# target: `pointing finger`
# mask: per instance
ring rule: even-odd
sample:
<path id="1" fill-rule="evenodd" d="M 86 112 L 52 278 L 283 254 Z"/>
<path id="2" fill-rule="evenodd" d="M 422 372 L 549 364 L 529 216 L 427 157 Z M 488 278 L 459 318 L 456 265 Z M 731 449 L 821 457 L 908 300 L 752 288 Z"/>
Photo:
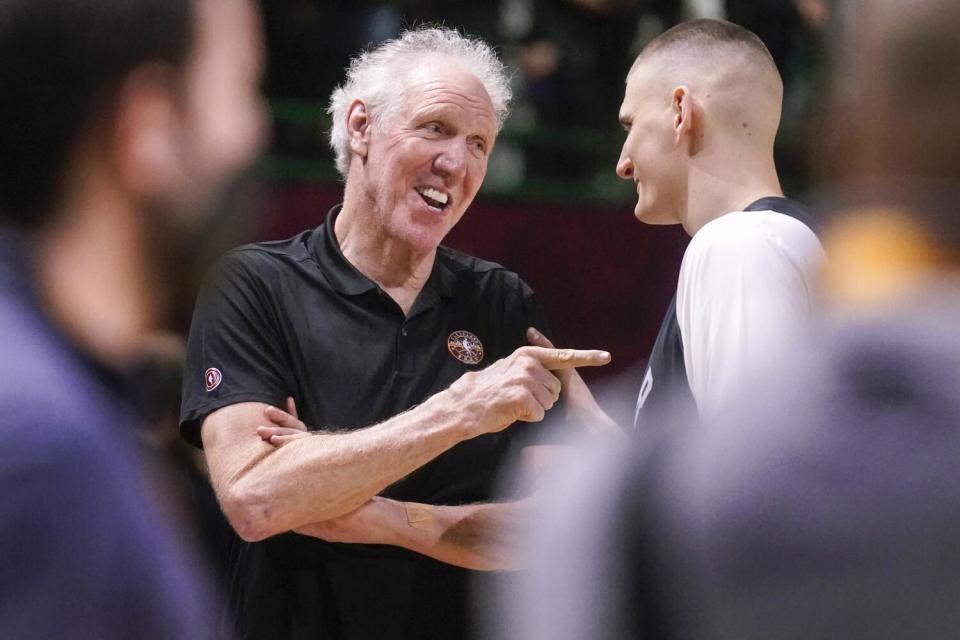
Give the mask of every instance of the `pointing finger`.
<path id="1" fill-rule="evenodd" d="M 534 327 L 530 327 L 527 331 L 527 337 L 529 342 L 533 345 L 550 349 L 554 349 L 554 345 L 544 334 Z M 558 369 L 554 370 L 556 375 L 563 386 L 568 385 L 572 369 Z"/>
<path id="2" fill-rule="evenodd" d="M 531 347 L 529 353 L 540 361 L 545 368 L 553 370 L 558 369 L 567 369 L 588 366 L 602 366 L 608 364 L 612 358 L 609 352 L 597 350 L 551 349 L 536 347 Z"/>

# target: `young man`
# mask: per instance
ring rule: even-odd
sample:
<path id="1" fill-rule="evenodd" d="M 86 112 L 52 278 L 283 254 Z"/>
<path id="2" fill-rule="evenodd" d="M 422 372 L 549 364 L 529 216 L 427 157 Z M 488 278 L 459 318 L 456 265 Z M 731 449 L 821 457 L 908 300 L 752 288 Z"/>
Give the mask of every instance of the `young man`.
<path id="1" fill-rule="evenodd" d="M 812 280 L 824 256 L 805 207 L 783 197 L 773 160 L 773 145 L 781 114 L 782 82 L 768 50 L 754 34 L 729 22 L 697 19 L 674 27 L 651 42 L 639 55 L 629 73 L 619 119 L 627 134 L 616 170 L 621 178 L 635 182 L 637 194 L 635 217 L 646 224 L 681 224 L 692 238 L 683 259 L 676 296 L 669 307 L 652 351 L 637 402 L 635 428 L 652 425 L 669 416 L 673 419 L 708 418 L 765 363 L 771 362 L 779 351 L 806 338 L 814 305 Z"/>
<path id="2" fill-rule="evenodd" d="M 833 104 L 835 175 L 840 185 L 824 236 L 830 257 L 824 296 L 830 312 L 815 346 L 789 354 L 790 370 L 739 395 L 740 414 L 719 417 L 710 427 L 662 439 L 661 444 L 595 460 L 572 478 L 592 478 L 592 485 L 573 486 L 542 531 L 536 581 L 517 593 L 538 593 L 517 603 L 527 625 L 511 637 L 552 639 L 646 637 L 739 639 L 834 638 L 945 638 L 960 629 L 960 556 L 955 539 L 960 516 L 960 394 L 957 383 L 960 362 L 960 221 L 955 212 L 960 188 L 960 123 L 955 115 L 960 107 L 960 43 L 956 30 L 960 6 L 951 0 L 836 2 Z M 575 588 L 592 584 L 585 596 Z"/>
<path id="3" fill-rule="evenodd" d="M 0 385 L 0 429 L 6 448 L 0 467 L 0 545 L 5 551 L 0 591 L 0 638 L 208 638 L 213 632 L 204 576 L 185 555 L 179 529 L 148 484 L 137 433 L 151 389 L 135 372 L 146 335 L 164 325 L 180 268 L 199 250 L 193 236 L 210 233 L 209 214 L 236 175 L 250 163 L 259 146 L 263 127 L 258 89 L 261 48 L 255 11 L 250 3 L 233 0 L 12 0 L 4 2 L 0 22 L 0 80 L 7 95 L 0 103 Z"/>

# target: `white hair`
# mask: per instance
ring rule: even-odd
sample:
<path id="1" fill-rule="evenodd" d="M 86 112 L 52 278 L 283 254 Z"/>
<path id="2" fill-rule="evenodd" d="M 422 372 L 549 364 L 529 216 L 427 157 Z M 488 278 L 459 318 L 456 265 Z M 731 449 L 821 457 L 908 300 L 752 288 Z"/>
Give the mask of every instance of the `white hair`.
<path id="1" fill-rule="evenodd" d="M 493 105 L 498 133 L 507 114 L 512 93 L 505 67 L 491 46 L 482 40 L 461 35 L 457 30 L 440 27 L 428 27 L 405 31 L 398 38 L 386 41 L 352 59 L 347 69 L 345 82 L 332 93 L 328 110 L 332 117 L 330 144 L 336 156 L 336 168 L 345 178 L 349 167 L 350 151 L 346 119 L 347 110 L 352 101 L 359 98 L 366 103 L 373 126 L 379 126 L 390 118 L 399 107 L 400 98 L 406 88 L 407 74 L 421 62 L 424 55 L 437 54 L 448 56 L 458 61 L 482 83 Z"/>

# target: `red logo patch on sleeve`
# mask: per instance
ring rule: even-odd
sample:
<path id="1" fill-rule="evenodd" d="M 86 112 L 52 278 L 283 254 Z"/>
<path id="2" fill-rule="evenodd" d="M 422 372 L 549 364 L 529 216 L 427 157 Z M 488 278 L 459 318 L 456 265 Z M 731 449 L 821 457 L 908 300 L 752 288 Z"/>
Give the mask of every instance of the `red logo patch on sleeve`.
<path id="1" fill-rule="evenodd" d="M 222 380 L 222 374 L 220 370 L 216 368 L 208 368 L 205 373 L 205 386 L 207 392 L 211 392 L 219 386 Z"/>

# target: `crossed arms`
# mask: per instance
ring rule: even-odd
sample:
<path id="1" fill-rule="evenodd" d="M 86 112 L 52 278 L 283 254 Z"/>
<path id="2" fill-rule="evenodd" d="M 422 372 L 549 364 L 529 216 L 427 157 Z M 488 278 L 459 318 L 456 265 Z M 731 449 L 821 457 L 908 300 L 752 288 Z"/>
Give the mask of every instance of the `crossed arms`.
<path id="1" fill-rule="evenodd" d="M 225 514 L 241 538 L 253 541 L 291 530 L 327 540 L 389 544 L 405 547 L 449 563 L 477 569 L 501 569 L 513 566 L 510 550 L 514 533 L 527 515 L 527 501 L 449 507 L 396 502 L 376 497 L 379 492 L 463 440 L 504 429 L 515 421 L 539 421 L 554 404 L 563 388 L 561 377 L 574 389 L 583 384 L 573 368 L 606 364 L 610 357 L 606 352 L 553 349 L 552 345 L 523 347 L 482 371 L 468 373 L 420 405 L 379 424 L 346 433 L 307 432 L 300 422 L 283 421 L 284 412 L 261 403 L 241 403 L 216 410 L 204 420 L 201 432 L 212 482 Z"/>

